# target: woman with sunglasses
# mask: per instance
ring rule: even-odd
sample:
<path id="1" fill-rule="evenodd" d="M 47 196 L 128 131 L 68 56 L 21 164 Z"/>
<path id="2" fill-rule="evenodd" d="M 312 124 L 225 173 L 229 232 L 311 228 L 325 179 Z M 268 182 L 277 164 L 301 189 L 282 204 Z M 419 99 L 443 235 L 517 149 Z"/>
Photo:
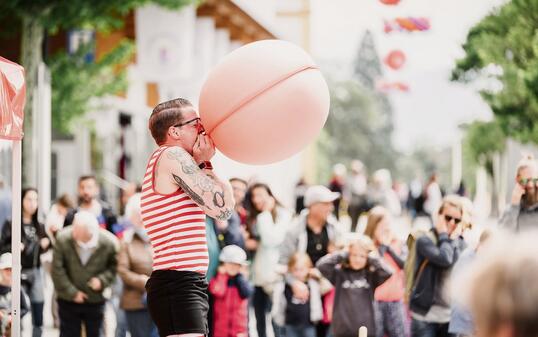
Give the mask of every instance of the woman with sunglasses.
<path id="1" fill-rule="evenodd" d="M 516 182 L 513 190 L 510 205 L 505 210 L 499 221 L 501 226 L 507 228 L 517 231 L 532 229 L 538 229 L 538 165 L 534 157 L 530 155 L 523 158 L 518 164 L 516 172 Z"/>
<path id="2" fill-rule="evenodd" d="M 431 229 L 432 233 L 418 238 L 416 244 L 415 280 L 409 302 L 412 317 L 411 332 L 411 337 L 422 337 L 435 336 L 439 337 L 454 336 L 448 333 L 448 328 L 451 316 L 451 309 L 448 297 L 444 290 L 453 266 L 466 246 L 462 236 L 465 212 L 465 205 L 462 197 L 451 195 L 443 199 L 435 218 L 435 226 Z"/>

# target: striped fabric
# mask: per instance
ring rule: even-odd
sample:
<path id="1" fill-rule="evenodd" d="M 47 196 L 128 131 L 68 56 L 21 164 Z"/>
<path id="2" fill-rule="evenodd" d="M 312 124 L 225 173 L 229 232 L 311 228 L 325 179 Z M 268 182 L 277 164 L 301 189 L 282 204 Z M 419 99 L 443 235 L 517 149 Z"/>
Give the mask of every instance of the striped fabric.
<path id="1" fill-rule="evenodd" d="M 156 164 L 162 153 L 167 147 L 163 146 L 156 150 L 150 158 L 142 187 L 141 208 L 143 223 L 148 233 L 153 250 L 153 270 L 167 270 L 192 271 L 205 274 L 209 263 L 205 224 L 205 213 L 190 197 L 179 188 L 176 192 L 165 195 L 154 191 L 154 175 Z"/>

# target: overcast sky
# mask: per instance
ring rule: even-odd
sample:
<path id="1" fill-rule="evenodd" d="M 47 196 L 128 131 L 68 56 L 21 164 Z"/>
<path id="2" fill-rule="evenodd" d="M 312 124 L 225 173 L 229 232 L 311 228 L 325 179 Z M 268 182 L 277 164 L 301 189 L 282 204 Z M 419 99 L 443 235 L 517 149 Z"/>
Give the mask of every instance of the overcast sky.
<path id="1" fill-rule="evenodd" d="M 491 111 L 476 92 L 468 87 L 449 81 L 450 72 L 456 59 L 464 55 L 460 45 L 465 41 L 468 30 L 495 7 L 505 2 L 504 0 L 402 0 L 398 6 L 386 6 L 375 0 L 312 0 L 312 9 L 311 52 L 321 65 L 326 65 L 326 72 L 332 72 L 337 67 L 345 70 L 356 55 L 364 30 L 368 29 L 373 32 L 378 52 L 382 58 L 392 50 L 400 49 L 407 55 L 407 63 L 398 71 L 394 71 L 384 66 L 386 78 L 407 83 L 410 87 L 410 93 L 394 93 L 390 95 L 395 111 L 395 145 L 402 150 L 408 150 L 418 143 L 448 145 L 458 136 L 458 124 L 475 119 L 491 119 Z M 383 30 L 383 20 L 400 16 L 428 17 L 432 28 L 427 32 L 402 33 L 396 32 L 385 34 Z"/>

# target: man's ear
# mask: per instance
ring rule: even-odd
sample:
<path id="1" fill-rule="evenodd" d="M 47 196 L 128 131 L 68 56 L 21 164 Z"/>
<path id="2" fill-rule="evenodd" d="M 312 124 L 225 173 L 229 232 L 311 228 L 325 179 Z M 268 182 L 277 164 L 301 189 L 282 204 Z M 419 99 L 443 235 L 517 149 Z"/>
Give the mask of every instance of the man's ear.
<path id="1" fill-rule="evenodd" d="M 180 132 L 179 134 L 178 128 L 171 126 L 168 129 L 168 135 L 176 139 L 180 137 Z"/>

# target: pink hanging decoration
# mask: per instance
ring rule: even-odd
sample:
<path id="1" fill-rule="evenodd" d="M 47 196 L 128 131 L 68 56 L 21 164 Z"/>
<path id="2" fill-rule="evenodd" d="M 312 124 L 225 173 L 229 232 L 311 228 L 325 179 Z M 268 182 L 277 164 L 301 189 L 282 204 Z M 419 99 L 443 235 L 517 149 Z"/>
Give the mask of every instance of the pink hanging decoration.
<path id="1" fill-rule="evenodd" d="M 23 126 L 26 85 L 24 79 L 24 68 L 21 66 L 4 58 L 0 57 L 0 139 L 17 140 L 21 140 L 23 136 Z"/>

